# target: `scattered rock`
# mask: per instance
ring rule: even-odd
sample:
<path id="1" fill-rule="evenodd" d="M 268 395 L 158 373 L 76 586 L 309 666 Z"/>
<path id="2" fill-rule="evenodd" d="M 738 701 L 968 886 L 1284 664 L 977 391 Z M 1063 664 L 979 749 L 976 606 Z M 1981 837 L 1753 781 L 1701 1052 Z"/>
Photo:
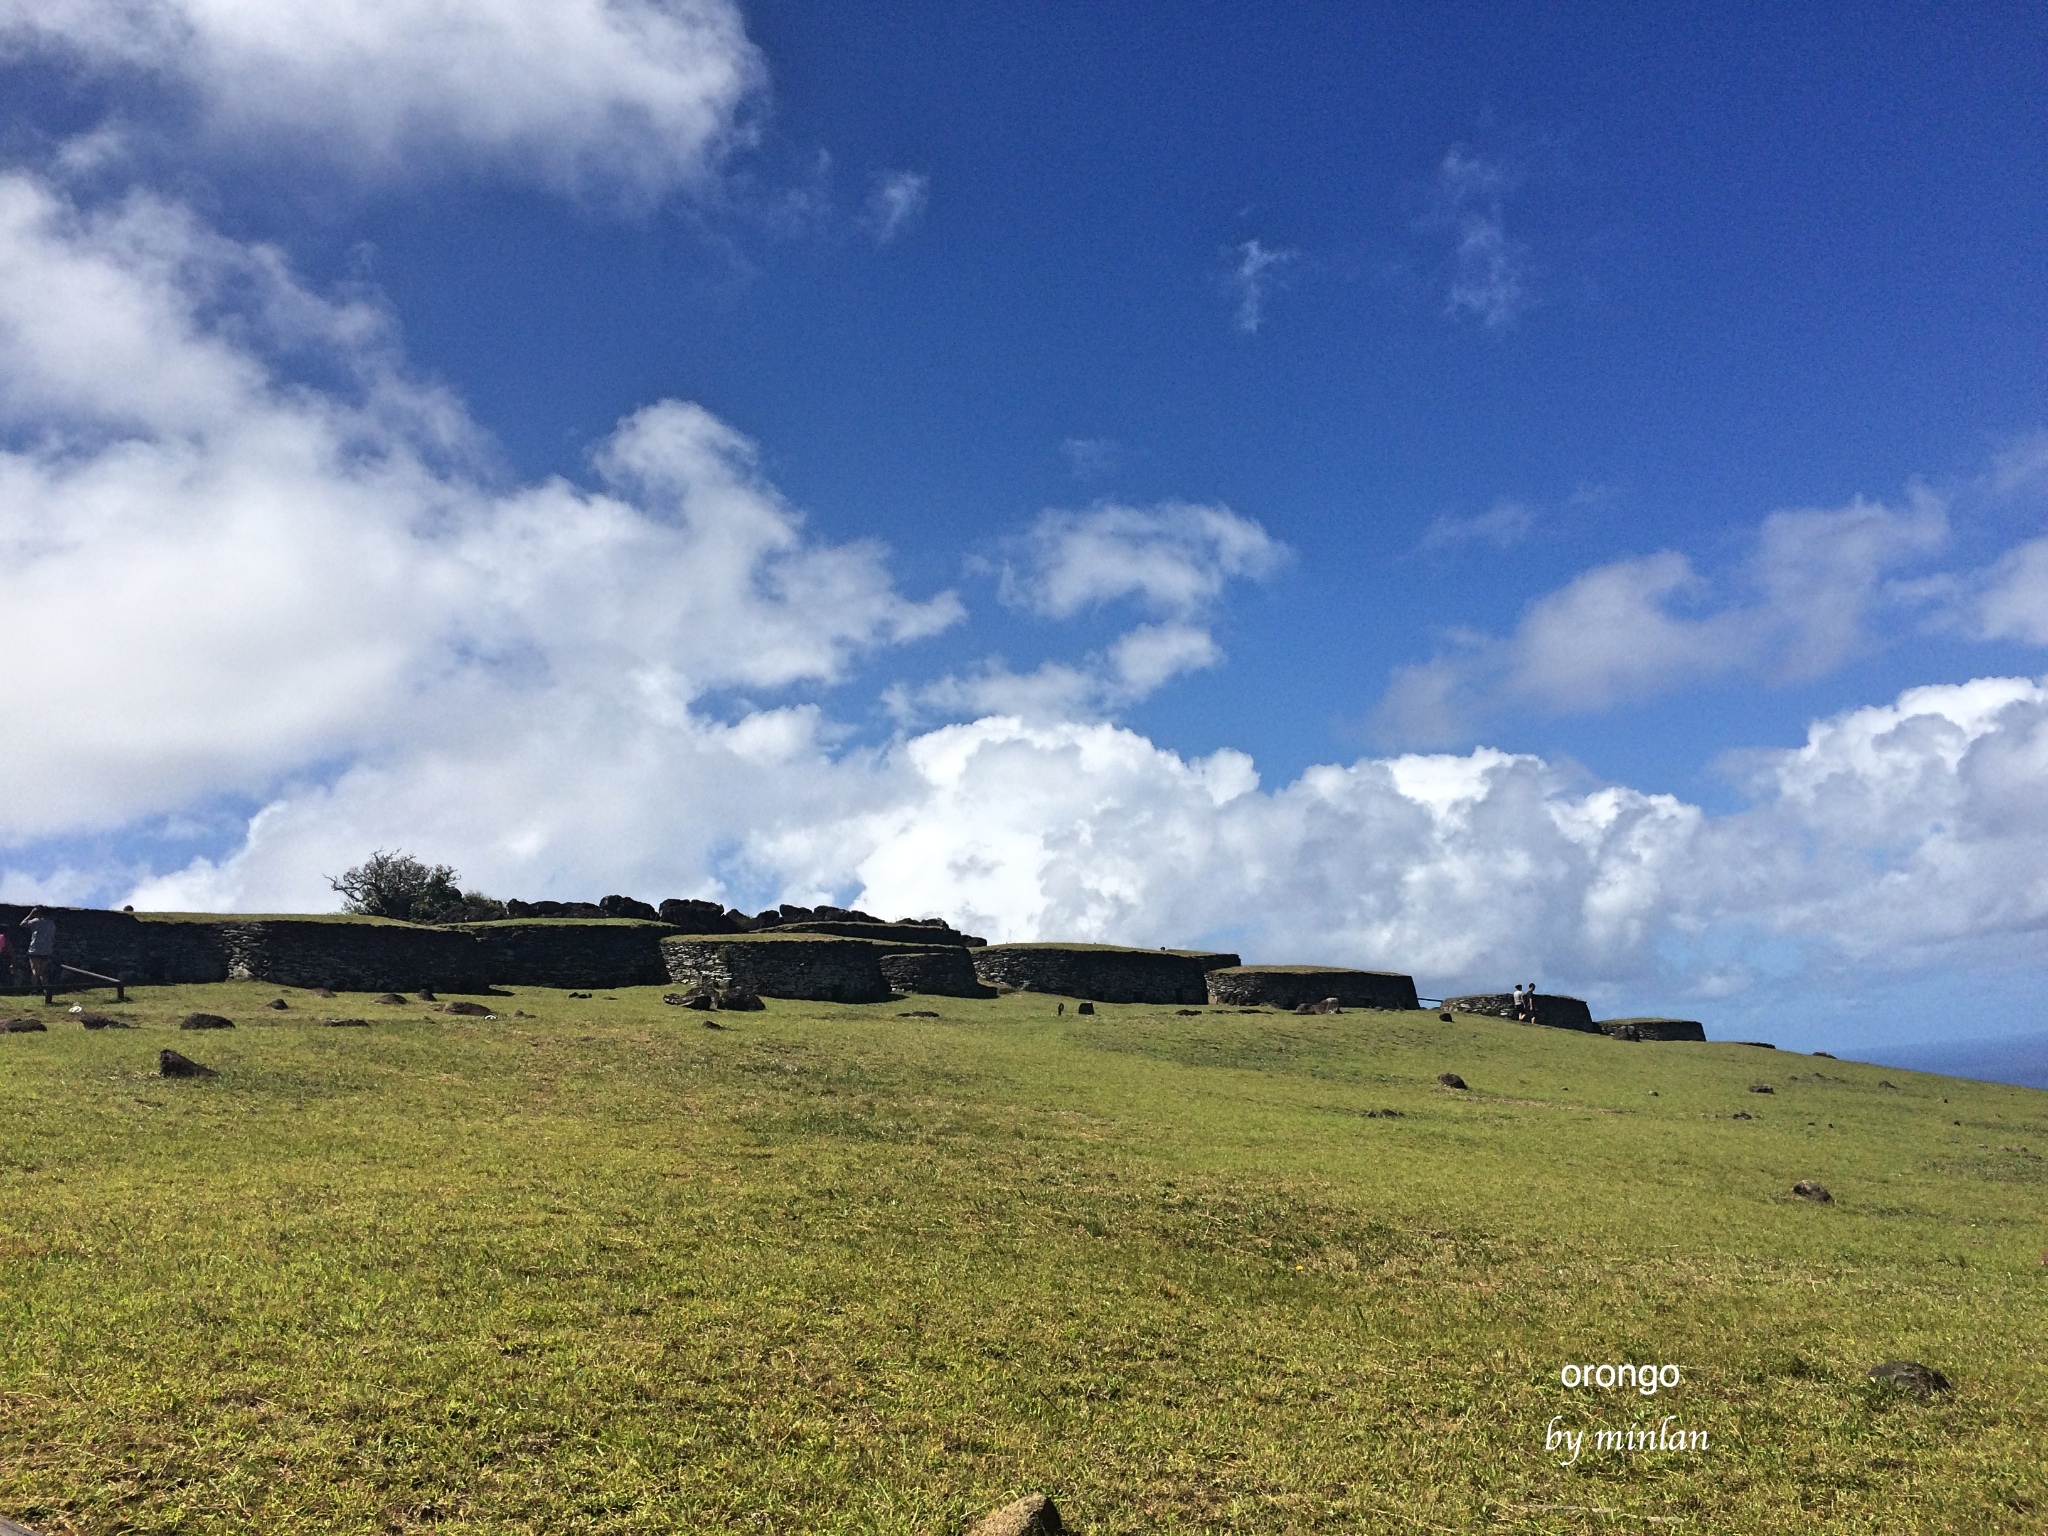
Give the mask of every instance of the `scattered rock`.
<path id="1" fill-rule="evenodd" d="M 513 1018 L 524 1019 L 533 1017 L 522 1010 L 514 1010 Z"/>
<path id="2" fill-rule="evenodd" d="M 234 1028 L 233 1022 L 223 1016 L 202 1012 L 194 1012 L 185 1016 L 180 1025 L 182 1030 L 209 1030 Z"/>
<path id="3" fill-rule="evenodd" d="M 941 1016 L 935 1011 L 927 1010 L 913 1010 L 898 1013 L 894 1016 L 901 1018 L 937 1018 Z"/>
<path id="4" fill-rule="evenodd" d="M 1066 1530 L 1056 1506 L 1048 1496 L 1034 1494 L 1020 1498 L 986 1515 L 970 1529 L 968 1536 L 1061 1536 Z"/>
<path id="5" fill-rule="evenodd" d="M 217 1072 L 192 1060 L 173 1050 L 163 1048 L 159 1055 L 159 1075 L 165 1078 L 193 1078 L 218 1076 Z"/>
<path id="6" fill-rule="evenodd" d="M 1464 1079 L 1458 1074 L 1451 1072 L 1447 1072 L 1439 1075 L 1437 1079 L 1438 1084 L 1446 1088 L 1457 1090 L 1467 1090 L 1468 1086 Z"/>
<path id="7" fill-rule="evenodd" d="M 438 1001 L 436 994 L 431 989 L 423 989 L 416 994 L 418 1000 L 424 1002 L 434 1002 Z"/>
<path id="8" fill-rule="evenodd" d="M 1094 1004 L 1090 1001 L 1083 1001 L 1077 1004 L 1076 1013 L 1083 1015 L 1093 1015 L 1095 1011 Z"/>
<path id="9" fill-rule="evenodd" d="M 661 912 L 653 905 L 634 898 L 614 894 L 603 897 L 597 905 L 607 917 L 655 921 L 660 920 Z"/>
<path id="10" fill-rule="evenodd" d="M 290 1007 L 288 1003 L 285 999 L 279 998 L 273 1000 L 265 1005 L 266 1008 L 273 1010 L 286 1010 Z"/>
<path id="11" fill-rule="evenodd" d="M 574 999 L 589 1000 L 592 995 L 588 992 L 571 991 L 568 995 L 569 998 Z"/>
<path id="12" fill-rule="evenodd" d="M 330 999 L 336 996 L 335 991 L 331 988 L 323 986 L 314 990 L 313 996 L 320 998 Z"/>
<path id="13" fill-rule="evenodd" d="M 1882 1089 L 1897 1091 L 1895 1085 L 1888 1081 L 1880 1080 L 1878 1086 Z"/>
<path id="14" fill-rule="evenodd" d="M 1441 1011 L 1438 1016 L 1441 1022 L 1454 1022 L 1454 1017 L 1452 1013 L 1448 1011 Z"/>
<path id="15" fill-rule="evenodd" d="M 1198 1016 L 1201 1010 L 1183 1008 L 1176 1010 L 1177 1016 L 1189 1017 Z"/>
<path id="16" fill-rule="evenodd" d="M 1730 1118 L 1737 1120 L 1750 1120 L 1754 1117 L 1747 1112 L 1737 1111 Z"/>
<path id="17" fill-rule="evenodd" d="M 764 1011 L 765 1004 L 758 994 L 747 989 L 735 988 L 718 993 L 716 997 L 716 1008 L 733 1011 Z"/>
<path id="18" fill-rule="evenodd" d="M 403 1005 L 408 1001 L 403 996 L 394 992 L 385 992 L 372 1000 L 375 1004 L 384 1005 Z"/>
<path id="19" fill-rule="evenodd" d="M 1801 1180 L 1792 1185 L 1792 1192 L 1796 1197 L 1817 1203 L 1832 1203 L 1832 1197 L 1828 1190 L 1816 1181 L 1810 1180 Z"/>
<path id="20" fill-rule="evenodd" d="M 118 1017 L 96 1012 L 85 1012 L 80 1014 L 79 1021 L 83 1027 L 89 1030 L 114 1029 L 127 1029 L 135 1027 L 130 1021 Z"/>
<path id="21" fill-rule="evenodd" d="M 459 1000 L 442 1005 L 440 1011 L 447 1014 L 468 1017 L 493 1017 L 491 1008 L 482 1004 L 464 1000 Z"/>
<path id="22" fill-rule="evenodd" d="M 1952 1383 L 1939 1372 L 1915 1361 L 1894 1360 L 1881 1363 L 1869 1370 L 1868 1379 L 1892 1386 L 1910 1395 L 1924 1400 L 1934 1395 L 1953 1390 Z"/>
<path id="23" fill-rule="evenodd" d="M 1824 1051 L 1817 1051 L 1812 1053 L 1815 1057 L 1832 1060 L 1837 1059 L 1834 1054 Z"/>
<path id="24" fill-rule="evenodd" d="M 322 1021 L 327 1027 L 369 1027 L 369 1020 L 358 1018 L 333 1018 Z"/>
<path id="25" fill-rule="evenodd" d="M 1733 1043 L 1754 1048 L 1773 1050 L 1777 1049 L 1772 1043 L 1759 1041 L 1741 1041 Z"/>
<path id="26" fill-rule="evenodd" d="M 28 1017 L 18 1017 L 12 1019 L 0 1020 L 0 1033 L 47 1032 L 47 1025 L 39 1019 Z M 87 1027 L 105 1027 L 88 1025 Z"/>
<path id="27" fill-rule="evenodd" d="M 1774 1088 L 1768 1084 L 1751 1084 L 1747 1091 L 1757 1094 L 1774 1094 Z"/>
<path id="28" fill-rule="evenodd" d="M 701 1021 L 703 1028 L 722 1031 L 727 1027 L 713 1018 L 708 1018 Z"/>
<path id="29" fill-rule="evenodd" d="M 1377 1119 L 1405 1118 L 1403 1112 L 1390 1109 L 1377 1109 L 1361 1111 L 1362 1118 Z"/>

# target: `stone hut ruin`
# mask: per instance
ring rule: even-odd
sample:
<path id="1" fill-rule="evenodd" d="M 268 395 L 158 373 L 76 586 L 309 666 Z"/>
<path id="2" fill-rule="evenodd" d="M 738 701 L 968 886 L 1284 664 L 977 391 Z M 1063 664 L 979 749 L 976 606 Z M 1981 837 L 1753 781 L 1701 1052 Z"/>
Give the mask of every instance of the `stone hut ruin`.
<path id="1" fill-rule="evenodd" d="M 985 998 L 997 995 L 994 989 L 980 982 L 967 949 L 961 946 L 926 948 L 893 947 L 879 956 L 879 964 L 884 976 L 896 991 L 944 996 Z"/>
<path id="2" fill-rule="evenodd" d="M 1597 1027 L 1613 1038 L 1634 1041 L 1675 1041 L 1704 1042 L 1706 1038 L 1702 1024 L 1696 1021 L 1670 1019 L 1658 1017 L 1633 1017 L 1598 1021 Z"/>
<path id="3" fill-rule="evenodd" d="M 1236 965 L 1207 972 L 1207 1001 L 1216 1005 L 1271 1006 L 1289 1010 L 1335 997 L 1340 1006 L 1360 1009 L 1413 1010 L 1420 1006 L 1413 978 L 1401 974 L 1301 965 Z"/>
<path id="4" fill-rule="evenodd" d="M 465 925 L 480 952 L 483 970 L 494 984 L 593 989 L 662 984 L 669 980 L 661 949 L 661 940 L 677 931 L 668 924 L 643 919 L 513 919 Z"/>
<path id="5" fill-rule="evenodd" d="M 1236 954 L 1173 950 L 1150 950 L 1091 944 L 1026 943 L 988 946 L 972 950 L 973 968 L 983 985 L 1112 1003 L 1197 1004 L 1208 1001 L 1207 972 L 1240 963 Z"/>
<path id="6" fill-rule="evenodd" d="M 1601 1027 L 1593 1021 L 1588 1003 L 1580 999 L 1550 994 L 1537 994 L 1535 998 L 1535 1023 L 1541 1026 L 1599 1033 Z M 1514 998 L 1512 993 L 1473 995 L 1444 999 L 1444 1010 L 1514 1019 Z"/>
<path id="7" fill-rule="evenodd" d="M 896 948 L 870 940 L 819 934 L 760 933 L 728 936 L 675 936 L 662 940 L 661 949 L 668 977 L 685 989 L 723 994 L 737 991 L 796 1000 L 860 1003 L 888 1001 L 893 989 L 880 964 L 883 955 Z"/>

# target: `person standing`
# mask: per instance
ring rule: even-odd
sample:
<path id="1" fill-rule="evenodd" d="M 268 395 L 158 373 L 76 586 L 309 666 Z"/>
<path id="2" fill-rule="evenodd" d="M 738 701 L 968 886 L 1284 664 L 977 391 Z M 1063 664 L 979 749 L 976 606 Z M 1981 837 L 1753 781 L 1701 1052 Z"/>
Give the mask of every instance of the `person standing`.
<path id="1" fill-rule="evenodd" d="M 57 926 L 54 920 L 46 915 L 37 907 L 30 910 L 18 927 L 27 939 L 27 956 L 34 986 L 39 989 L 47 987 L 50 966 L 53 962 Z"/>
<path id="2" fill-rule="evenodd" d="M 1522 984 L 1518 983 L 1514 987 L 1512 997 L 1512 1017 L 1517 1021 L 1524 1021 L 1524 993 Z"/>
<path id="3" fill-rule="evenodd" d="M 1526 984 L 1525 995 L 1526 1021 L 1532 1023 L 1537 1023 L 1537 995 L 1534 982 Z"/>

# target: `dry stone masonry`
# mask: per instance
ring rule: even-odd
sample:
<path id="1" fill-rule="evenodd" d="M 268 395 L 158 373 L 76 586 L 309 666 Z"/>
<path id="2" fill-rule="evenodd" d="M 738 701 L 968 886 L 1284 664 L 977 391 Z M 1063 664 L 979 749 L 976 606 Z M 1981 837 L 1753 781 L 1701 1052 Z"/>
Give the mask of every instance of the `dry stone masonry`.
<path id="1" fill-rule="evenodd" d="M 1582 999 L 1539 993 L 1535 999 L 1535 1024 L 1542 1026 L 1600 1033 L 1600 1026 L 1593 1021 L 1589 1006 Z M 1513 1019 L 1515 999 L 1512 993 L 1473 995 L 1444 999 L 1445 1010 Z"/>
<path id="2" fill-rule="evenodd" d="M 1413 978 L 1401 974 L 1296 965 L 1235 965 L 1207 971 L 1207 1001 L 1214 1005 L 1267 1006 L 1289 1009 L 1334 998 L 1341 1007 L 1409 1011 L 1419 1006 Z"/>
<path id="3" fill-rule="evenodd" d="M 313 990 L 386 993 L 481 992 L 496 984 L 591 990 L 676 983 L 710 995 L 875 1003 L 903 993 L 986 998 L 999 991 L 1026 991 L 1091 1002 L 1239 1007 L 1393 1009 L 1417 1009 L 1416 983 L 1404 974 L 1305 965 L 1243 965 L 1237 954 L 1074 943 L 990 944 L 935 917 L 887 921 L 857 909 L 786 904 L 751 915 L 707 900 L 671 899 L 652 904 L 615 894 L 596 902 L 506 902 L 507 920 L 438 926 L 364 917 L 162 914 L 45 907 L 56 922 L 58 964 L 121 979 L 129 985 L 255 980 Z M 1645 1016 L 1594 1021 L 1583 1000 L 1541 993 L 1535 999 L 1536 1023 L 1634 1041 L 1703 1041 L 1706 1033 L 1698 1021 Z M 1510 993 L 1448 998 L 1442 1008 L 1506 1018 L 1515 1012 Z M 0 926 L 18 926 L 28 908 L 0 902 Z"/>
<path id="4" fill-rule="evenodd" d="M 1702 1024 L 1696 1021 L 1670 1019 L 1658 1017 L 1632 1017 L 1599 1021 L 1598 1028 L 1613 1038 L 1634 1041 L 1677 1041 L 1704 1042 L 1706 1038 Z"/>
<path id="5" fill-rule="evenodd" d="M 1208 1002 L 1207 972 L 1240 964 L 1238 955 L 1195 951 L 1146 950 L 1103 945 L 1042 943 L 993 945 L 973 950 L 971 959 L 977 976 L 984 985 L 1116 1003 L 1186 1004 Z"/>
<path id="6" fill-rule="evenodd" d="M 891 947 L 871 940 L 816 934 L 754 934 L 723 937 L 677 936 L 663 940 L 661 947 L 669 978 L 686 989 L 721 994 L 737 991 L 798 1000 L 859 1003 L 887 1001 L 893 993 L 879 961 Z"/>

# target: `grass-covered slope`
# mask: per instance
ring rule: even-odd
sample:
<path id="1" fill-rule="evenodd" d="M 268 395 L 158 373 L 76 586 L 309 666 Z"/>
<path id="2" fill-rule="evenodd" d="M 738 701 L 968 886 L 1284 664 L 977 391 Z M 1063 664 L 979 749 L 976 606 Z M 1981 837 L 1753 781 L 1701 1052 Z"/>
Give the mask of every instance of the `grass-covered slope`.
<path id="1" fill-rule="evenodd" d="M 0 1511 L 47 1532 L 937 1532 L 1024 1490 L 1048 1490 L 1083 1533 L 1363 1531 L 2038 1532 L 2046 1514 L 2048 1096 L 1732 1045 L 1652 1044 L 1419 1013 L 1305 1017 L 1104 1005 L 1088 1020 L 1031 995 L 859 1007 L 787 1004 L 705 1020 L 645 989 L 589 998 L 520 990 L 491 1021 L 291 992 L 238 984 L 146 991 L 125 1010 L 142 1028 L 88 1033 L 53 1008 L 49 1034 L 0 1035 Z M 1562 1387 L 1562 1364 L 1674 1363 L 1684 1382 L 1655 1396 Z M 1945 1371 L 1957 1390 L 1924 1405 L 1864 1383 L 1868 1366 L 1903 1355 Z M 1590 1434 L 1670 1417 L 1705 1450 L 1595 1451 Z M 220 1069 L 197 1083 L 152 1076 L 165 1045 Z M 1550 1422 L 1590 1436 L 1575 1466 L 1544 1444 Z M 177 1033 L 195 1007 L 234 1017 L 234 1032 Z M 1799 1178 L 1827 1184 L 1832 1206 L 1790 1198 Z M 325 1016 L 371 1017 L 370 1029 L 323 1028 Z"/>

